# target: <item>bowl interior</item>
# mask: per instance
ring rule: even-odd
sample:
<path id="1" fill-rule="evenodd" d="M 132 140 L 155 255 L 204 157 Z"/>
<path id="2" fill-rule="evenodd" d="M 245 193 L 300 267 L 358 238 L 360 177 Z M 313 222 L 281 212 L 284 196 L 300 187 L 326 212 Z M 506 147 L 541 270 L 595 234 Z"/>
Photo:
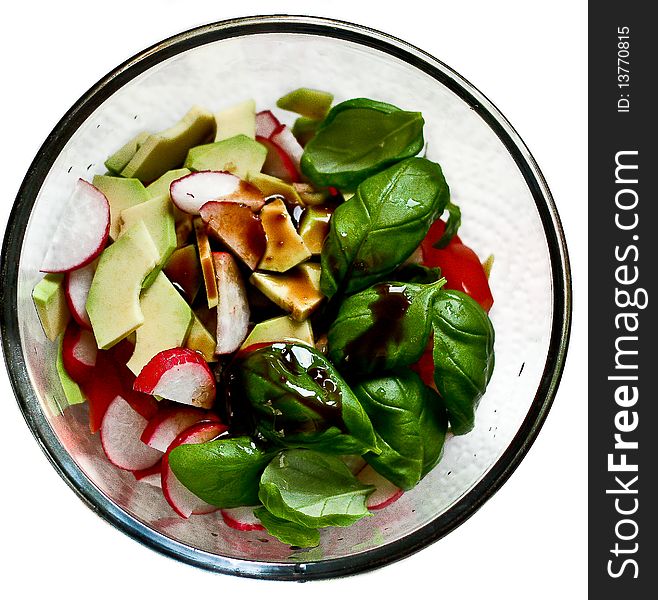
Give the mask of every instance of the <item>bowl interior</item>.
<path id="1" fill-rule="evenodd" d="M 547 363 L 553 316 L 554 285 L 547 236 L 531 190 L 510 152 L 480 114 L 456 93 L 420 69 L 381 50 L 350 41 L 301 33 L 263 33 L 213 41 L 187 50 L 151 66 L 103 101 L 74 133 L 55 160 L 39 192 L 29 220 L 20 256 L 17 294 L 20 341 L 30 383 L 39 402 L 32 409 L 43 411 L 58 440 L 91 484 L 112 503 L 158 534 L 214 555 L 261 562 L 295 563 L 341 558 L 394 543 L 419 530 L 455 507 L 486 475 L 510 445 L 533 404 Z M 56 347 L 45 339 L 31 299 L 31 291 L 41 276 L 38 270 L 52 231 L 75 179 L 105 172 L 102 160 L 141 130 L 158 131 L 176 122 L 194 103 L 216 110 L 247 98 L 255 98 L 259 109 L 271 108 L 280 95 L 300 85 L 333 91 L 337 101 L 359 96 L 373 97 L 410 110 L 422 111 L 426 122 L 427 156 L 442 165 L 454 199 L 464 211 L 460 235 L 484 260 L 490 253 L 496 257 L 490 280 L 496 304 L 490 314 L 496 330 L 496 370 L 478 411 L 475 431 L 448 441 L 442 462 L 416 487 L 396 503 L 349 528 L 325 529 L 320 547 L 309 551 L 295 550 L 257 532 L 240 533 L 226 527 L 218 514 L 179 519 L 165 502 L 159 489 L 136 483 L 132 476 L 113 467 L 104 457 L 98 438 L 89 436 L 84 406 L 59 412 L 62 394 L 55 370 Z M 290 124 L 295 116 L 279 112 Z"/>

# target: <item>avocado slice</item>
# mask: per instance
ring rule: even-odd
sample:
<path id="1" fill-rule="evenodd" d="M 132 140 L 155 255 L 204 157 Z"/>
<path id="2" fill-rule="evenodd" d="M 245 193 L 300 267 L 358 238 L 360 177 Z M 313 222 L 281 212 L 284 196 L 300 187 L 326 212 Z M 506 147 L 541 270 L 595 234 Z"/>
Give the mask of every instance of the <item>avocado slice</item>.
<path id="1" fill-rule="evenodd" d="M 320 290 L 320 280 L 321 266 L 316 263 L 305 263 L 284 274 L 275 274 L 256 272 L 251 275 L 250 282 L 279 307 L 288 312 L 295 321 L 304 321 L 317 308 L 324 298 Z"/>
<path id="2" fill-rule="evenodd" d="M 329 231 L 329 224 L 334 208 L 326 206 L 311 206 L 307 208 L 302 217 L 299 228 L 299 233 L 304 242 L 313 255 L 320 255 L 324 241 Z"/>
<path id="3" fill-rule="evenodd" d="M 210 309 L 218 305 L 218 294 L 215 271 L 212 254 L 205 223 L 199 216 L 193 220 L 199 254 L 199 259 L 203 276 L 207 296 L 208 306 Z"/>
<path id="4" fill-rule="evenodd" d="M 182 346 L 184 342 L 193 319 L 193 314 L 191 309 L 173 285 L 163 273 L 159 273 L 153 283 L 142 295 L 140 301 L 140 307 L 144 317 L 144 322 L 136 331 L 136 340 L 133 354 L 127 364 L 128 368 L 137 376 L 142 369 L 155 355 L 164 350 Z"/>
<path id="5" fill-rule="evenodd" d="M 64 366 L 62 352 L 63 336 L 61 336 L 58 343 L 58 352 L 56 364 L 56 369 L 68 406 L 84 403 L 86 399 L 79 386 L 68 374 Z"/>
<path id="6" fill-rule="evenodd" d="M 265 197 L 277 195 L 283 196 L 289 204 L 303 206 L 303 203 L 296 189 L 290 184 L 276 177 L 261 173 L 257 173 L 249 176 L 249 182 L 255 186 Z"/>
<path id="7" fill-rule="evenodd" d="M 215 142 L 221 141 L 242 134 L 254 140 L 256 127 L 255 116 L 255 101 L 252 99 L 240 103 L 226 109 L 215 114 L 216 128 Z"/>
<path id="8" fill-rule="evenodd" d="M 289 316 L 281 316 L 264 321 L 256 324 L 240 348 L 240 351 L 257 344 L 280 342 L 300 342 L 314 347 L 314 339 L 310 321 L 306 320 L 300 322 L 292 320 Z"/>
<path id="9" fill-rule="evenodd" d="M 150 135 L 150 133 L 145 131 L 138 134 L 108 158 L 104 163 L 109 172 L 119 174 L 131 160 L 137 151 Z"/>
<path id="10" fill-rule="evenodd" d="M 196 248 L 194 244 L 189 244 L 174 251 L 163 269 L 165 273 L 172 283 L 177 284 L 183 292 L 186 299 L 191 303 L 195 298 L 201 284 L 202 275 L 201 268 Z"/>
<path id="11" fill-rule="evenodd" d="M 311 252 L 295 229 L 285 204 L 280 198 L 267 204 L 261 209 L 260 216 L 267 240 L 266 248 L 258 268 L 270 271 L 283 272 L 287 271 L 298 264 L 311 257 Z"/>
<path id="12" fill-rule="evenodd" d="M 298 88 L 281 97 L 276 103 L 279 108 L 294 112 L 310 119 L 323 119 L 327 114 L 333 101 L 333 94 L 326 92 L 308 88 Z"/>
<path id="13" fill-rule="evenodd" d="M 213 143 L 195 147 L 190 150 L 185 161 L 185 167 L 194 171 L 212 170 L 217 171 L 227 171 L 234 174 L 242 179 L 247 179 L 251 175 L 259 173 L 265 161 L 267 154 L 267 148 L 245 135 L 238 135 L 227 139 Z"/>
<path id="14" fill-rule="evenodd" d="M 149 287 L 171 256 L 177 245 L 177 239 L 172 204 L 168 198 L 160 196 L 127 209 L 121 212 L 121 219 L 122 223 L 121 234 L 139 221 L 143 221 L 159 253 L 159 259 L 155 269 L 147 276 L 142 285 L 143 289 Z"/>
<path id="15" fill-rule="evenodd" d="M 101 175 L 95 175 L 92 182 L 106 197 L 110 206 L 110 230 L 109 234 L 112 239 L 116 239 L 120 235 L 121 223 L 120 215 L 122 211 L 149 200 L 149 195 L 146 189 L 138 179 Z"/>
<path id="16" fill-rule="evenodd" d="M 170 199 L 170 187 L 172 182 L 191 173 L 190 169 L 182 168 L 170 170 L 165 173 L 146 187 L 146 191 L 151 198 L 165 196 Z"/>
<path id="17" fill-rule="evenodd" d="M 193 314 L 193 319 L 185 344 L 186 348 L 193 350 L 202 354 L 206 361 L 211 362 L 217 362 L 217 356 L 215 355 L 216 339 L 212 334 L 203 324 L 196 314 Z"/>
<path id="18" fill-rule="evenodd" d="M 64 330 L 70 319 L 70 313 L 67 305 L 63 286 L 64 274 L 56 274 L 46 274 L 34 288 L 32 292 L 33 301 L 46 337 L 53 343 Z"/>
<path id="19" fill-rule="evenodd" d="M 215 127 L 215 122 L 213 114 L 195 105 L 177 124 L 157 134 L 150 135 L 137 151 L 130 161 L 121 172 L 121 176 L 139 179 L 144 182 L 154 181 L 167 171 L 178 167 L 182 164 L 189 149 L 202 143 L 214 135 Z"/>
<path id="20" fill-rule="evenodd" d="M 143 282 L 158 263 L 160 254 L 150 235 L 144 222 L 140 220 L 127 230 L 101 254 L 88 296 L 86 307 L 92 324 L 92 327 L 99 349 L 108 349 L 137 329 L 144 321 L 139 298 Z"/>

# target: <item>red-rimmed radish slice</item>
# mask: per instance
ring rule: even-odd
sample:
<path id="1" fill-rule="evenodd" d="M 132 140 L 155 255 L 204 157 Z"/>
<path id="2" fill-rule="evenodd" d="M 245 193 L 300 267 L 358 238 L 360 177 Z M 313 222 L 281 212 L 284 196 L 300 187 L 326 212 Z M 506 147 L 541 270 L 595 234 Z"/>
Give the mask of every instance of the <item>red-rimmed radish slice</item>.
<path id="1" fill-rule="evenodd" d="M 208 201 L 237 202 L 247 205 L 254 213 L 261 209 L 265 201 L 263 196 L 257 188 L 230 173 L 218 171 L 199 171 L 185 176 L 172 182 L 170 188 L 170 194 L 173 202 L 181 211 L 198 216 L 200 208 Z"/>
<path id="2" fill-rule="evenodd" d="M 226 246 L 246 265 L 252 270 L 256 269 L 266 249 L 267 243 L 265 232 L 259 215 L 255 214 L 245 205 L 229 202 L 220 202 L 212 201 L 205 204 L 201 209 L 200 214 L 204 222 L 208 223 L 208 232 L 219 239 Z"/>
<path id="3" fill-rule="evenodd" d="M 138 470 L 132 472 L 136 480 L 160 488 L 162 487 L 161 480 L 161 459 L 152 466 L 146 469 Z"/>
<path id="4" fill-rule="evenodd" d="M 88 401 L 89 407 L 89 419 L 90 431 L 94 433 L 99 430 L 107 408 L 114 398 L 124 393 L 122 382 L 117 373 L 116 366 L 106 351 L 98 351 L 96 364 L 91 377 L 80 384 L 83 392 Z"/>
<path id="5" fill-rule="evenodd" d="M 148 446 L 141 441 L 140 437 L 147 424 L 147 420 L 131 407 L 129 403 L 121 396 L 117 396 L 109 405 L 103 418 L 100 430 L 101 443 L 104 451 L 110 462 L 121 469 L 132 471 L 142 470 L 151 467 L 159 461 L 164 453 Z"/>
<path id="6" fill-rule="evenodd" d="M 344 455 L 340 457 L 352 474 L 356 475 L 363 470 L 367 463 L 363 457 L 358 455 Z"/>
<path id="7" fill-rule="evenodd" d="M 142 393 L 155 395 L 169 400 L 202 408 L 210 408 L 214 402 L 216 394 L 216 386 L 214 377 L 203 356 L 187 348 L 172 348 L 156 354 L 142 370 L 134 382 L 133 389 Z"/>
<path id="8" fill-rule="evenodd" d="M 225 509 L 221 509 L 221 514 L 224 521 L 227 526 L 233 529 L 241 531 L 261 531 L 265 529 L 258 518 L 255 516 L 253 511 L 255 507 L 238 507 L 240 508 Z"/>
<path id="9" fill-rule="evenodd" d="M 213 413 L 190 407 L 173 407 L 160 410 L 149 422 L 142 435 L 141 440 L 148 445 L 161 451 L 165 452 L 171 444 L 180 434 L 191 426 L 201 421 L 210 421 L 219 422 L 219 418 Z"/>
<path id="10" fill-rule="evenodd" d="M 179 445 L 201 443 L 211 441 L 225 431 L 227 427 L 220 423 L 200 423 L 187 429 L 174 440 L 163 457 L 161 475 L 162 487 L 165 498 L 177 514 L 184 518 L 189 518 L 193 513 L 202 514 L 214 511 L 215 507 L 204 502 L 180 483 L 169 466 L 168 457 L 172 450 Z"/>
<path id="11" fill-rule="evenodd" d="M 266 174 L 283 180 L 287 182 L 296 182 L 300 179 L 298 170 L 294 162 L 282 148 L 276 143 L 270 139 L 262 137 L 256 137 L 256 141 L 266 147 L 267 151 L 267 155 L 261 171 Z"/>
<path id="12" fill-rule="evenodd" d="M 293 164 L 297 173 L 300 173 L 300 163 L 302 155 L 304 151 L 303 148 L 295 137 L 290 129 L 286 126 L 282 126 L 270 136 L 270 140 L 285 152 Z"/>
<path id="13" fill-rule="evenodd" d="M 219 295 L 217 309 L 216 354 L 221 355 L 233 353 L 242 345 L 248 334 L 250 311 L 247 295 L 244 283 L 236 262 L 230 254 L 225 252 L 213 252 L 213 258 Z"/>
<path id="14" fill-rule="evenodd" d="M 399 488 L 379 474 L 369 464 L 357 474 L 357 479 L 363 483 L 375 486 L 375 490 L 367 497 L 366 505 L 369 510 L 377 510 L 385 508 L 394 502 L 402 496 L 403 490 Z"/>
<path id="15" fill-rule="evenodd" d="M 65 370 L 76 383 L 80 384 L 88 380 L 93 374 L 97 359 L 98 349 L 95 339 L 91 331 L 79 327 L 70 323 L 65 331 L 62 343 L 62 359 Z"/>
<path id="16" fill-rule="evenodd" d="M 64 288 L 66 301 L 73 318 L 80 326 L 91 330 L 91 323 L 86 308 L 86 304 L 89 292 L 96 268 L 96 263 L 95 261 L 83 267 L 69 272 L 68 272 L 65 279 L 65 284 Z"/>
<path id="17" fill-rule="evenodd" d="M 255 123 L 256 121 L 256 128 L 255 132 L 257 137 L 269 138 L 275 131 L 281 127 L 281 123 L 270 110 L 265 110 L 256 114 Z"/>
<path id="18" fill-rule="evenodd" d="M 109 203 L 103 193 L 91 184 L 83 180 L 79 179 L 53 234 L 50 245 L 41 267 L 42 272 L 66 272 L 81 268 L 94 260 L 104 249 L 109 234 L 110 222 L 110 214 Z"/>

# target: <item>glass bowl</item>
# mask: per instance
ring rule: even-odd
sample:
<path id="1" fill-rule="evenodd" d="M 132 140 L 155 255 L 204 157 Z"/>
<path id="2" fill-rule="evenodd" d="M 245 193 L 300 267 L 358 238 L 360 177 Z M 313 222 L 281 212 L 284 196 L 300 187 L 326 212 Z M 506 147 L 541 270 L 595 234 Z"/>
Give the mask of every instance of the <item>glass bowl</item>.
<path id="1" fill-rule="evenodd" d="M 2 251 L 0 303 L 3 349 L 13 388 L 30 429 L 60 475 L 91 508 L 117 528 L 154 549 L 188 563 L 219 572 L 270 579 L 303 580 L 340 576 L 378 567 L 413 553 L 454 529 L 483 504 L 511 474 L 535 438 L 551 404 L 563 369 L 570 324 L 570 278 L 564 237 L 550 192 L 530 153 L 509 123 L 477 89 L 445 65 L 406 43 L 382 33 L 346 23 L 308 17 L 270 16 L 238 19 L 204 26 L 168 39 L 137 55 L 106 76 L 76 103 L 48 137 L 28 171 L 11 213 Z M 448 440 L 443 460 L 419 485 L 389 507 L 351 527 L 324 530 L 320 547 L 308 551 L 290 548 L 258 532 L 241 533 L 226 527 L 217 513 L 180 520 L 167 505 L 160 490 L 135 481 L 131 474 L 117 470 L 105 459 L 97 437 L 89 435 L 84 405 L 58 412 L 62 392 L 55 370 L 56 347 L 44 337 L 30 294 L 41 275 L 38 270 L 56 220 L 75 180 L 104 172 L 103 159 L 140 131 L 156 131 L 171 125 L 195 103 L 216 110 L 252 96 L 260 108 L 271 108 L 282 94 L 301 85 L 332 91 L 338 101 L 357 96 L 371 97 L 424 113 L 428 158 L 441 163 L 455 200 L 463 210 L 462 238 L 482 257 L 496 256 L 490 280 L 496 304 L 490 313 L 496 330 L 496 370 L 479 408 L 474 432 Z"/>

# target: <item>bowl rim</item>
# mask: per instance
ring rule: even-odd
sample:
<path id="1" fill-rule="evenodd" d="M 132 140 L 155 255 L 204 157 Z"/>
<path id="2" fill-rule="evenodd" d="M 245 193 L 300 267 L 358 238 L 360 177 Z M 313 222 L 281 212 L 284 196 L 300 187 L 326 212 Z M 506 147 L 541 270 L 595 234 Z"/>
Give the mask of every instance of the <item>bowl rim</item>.
<path id="1" fill-rule="evenodd" d="M 297 15 L 262 15 L 225 20 L 194 28 L 168 38 L 136 54 L 97 82 L 66 113 L 45 140 L 27 171 L 8 219 L 0 260 L 0 333 L 5 361 L 14 393 L 30 430 L 57 472 L 86 504 L 102 518 L 137 541 L 163 554 L 192 565 L 216 572 L 263 579 L 303 581 L 350 575 L 377 568 L 411 555 L 449 533 L 475 513 L 506 481 L 529 450 L 545 420 L 554 398 L 563 371 L 570 334 L 572 303 L 571 278 L 566 241 L 558 213 L 548 186 L 530 151 L 508 121 L 488 99 L 469 82 L 442 62 L 416 47 L 391 35 L 360 25 L 328 18 Z M 304 34 L 353 42 L 392 56 L 422 71 L 455 93 L 479 115 L 503 143 L 521 172 L 532 195 L 546 236 L 551 261 L 553 292 L 551 335 L 544 371 L 530 409 L 508 447 L 477 484 L 447 511 L 419 529 L 394 542 L 350 556 L 325 560 L 291 563 L 256 561 L 226 557 L 199 550 L 155 531 L 116 505 L 87 477 L 68 454 L 52 429 L 31 386 L 21 347 L 17 310 L 18 267 L 26 228 L 34 202 L 52 165 L 66 143 L 79 127 L 103 101 L 144 71 L 175 55 L 205 44 L 229 38 L 269 33 Z"/>

